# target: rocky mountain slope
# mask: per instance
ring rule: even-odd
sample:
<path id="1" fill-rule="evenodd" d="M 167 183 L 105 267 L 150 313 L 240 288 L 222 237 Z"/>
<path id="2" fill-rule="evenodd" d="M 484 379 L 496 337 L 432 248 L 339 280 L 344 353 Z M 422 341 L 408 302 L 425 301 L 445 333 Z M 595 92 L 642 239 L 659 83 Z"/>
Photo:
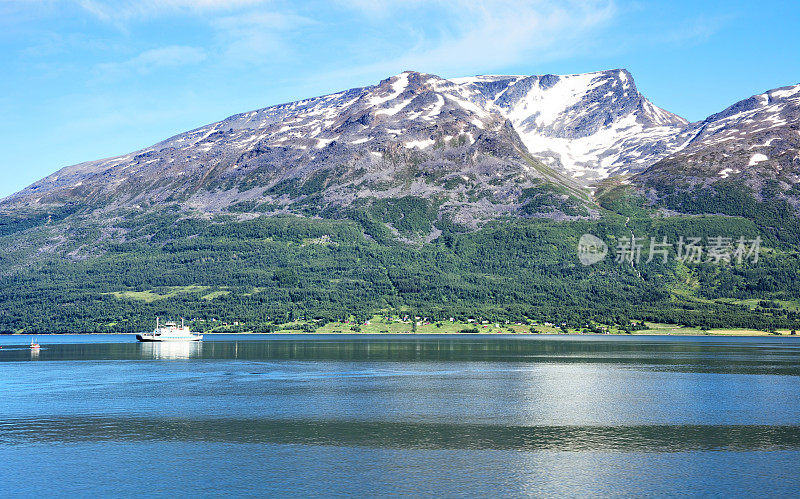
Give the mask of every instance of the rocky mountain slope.
<path id="1" fill-rule="evenodd" d="M 705 327 L 800 328 L 800 269 L 800 219 L 797 215 L 800 86 L 779 88 L 745 100 L 696 124 L 651 105 L 638 91 L 626 70 L 563 76 L 482 76 L 449 80 L 408 71 L 374 85 L 240 114 L 176 136 L 132 154 L 67 167 L 0 202 L 0 304 L 0 332 L 141 331 L 155 315 L 197 317 L 195 325 L 213 329 L 218 322 L 245 322 L 247 330 L 266 331 L 304 317 L 309 331 L 325 320 L 363 320 L 387 311 L 438 318 L 547 321 L 581 328 L 592 322 L 630 327 L 630 320 L 690 324 Z M 657 236 L 675 241 L 682 235 L 762 237 L 764 250 L 757 266 L 653 260 L 635 266 L 609 258 L 590 266 L 580 265 L 575 249 L 586 232 L 602 236 L 612 250 L 623 238 Z"/>
<path id="2" fill-rule="evenodd" d="M 688 127 L 680 136 L 687 141 L 679 150 L 651 166 L 633 179 L 635 183 L 646 187 L 648 196 L 653 200 L 674 192 L 713 188 L 714 184 L 735 182 L 750 189 L 758 200 L 783 199 L 795 206 L 800 206 L 800 99 L 800 84 L 776 89 L 743 100 L 718 113 Z"/>
<path id="3" fill-rule="evenodd" d="M 534 76 L 482 76 L 454 80 L 466 85 L 474 85 L 492 106 L 511 121 L 531 154 L 546 163 L 586 183 L 614 175 L 638 171 L 662 158 L 681 144 L 681 132 L 688 124 L 686 120 L 655 106 L 639 93 L 629 72 L 625 70 L 611 70 L 601 72 L 561 76 L 554 75 Z"/>
<path id="4" fill-rule="evenodd" d="M 475 98 L 478 93 L 473 85 L 461 85 L 432 75 L 406 72 L 372 86 L 249 112 L 173 137 L 146 149 L 128 155 L 65 168 L 3 201 L 3 206 L 33 207 L 71 202 L 105 208 L 138 207 L 177 201 L 197 211 L 216 212 L 235 206 L 258 206 L 261 212 L 319 211 L 368 203 L 372 200 L 413 196 L 435 205 L 440 213 L 468 226 L 507 213 L 560 217 L 586 214 L 587 196 L 578 183 L 532 158 L 515 130 L 503 115 Z"/>
<path id="5" fill-rule="evenodd" d="M 654 202 L 678 188 L 688 191 L 722 180 L 737 180 L 752 189 L 757 198 L 777 196 L 797 205 L 798 86 L 780 88 L 746 99 L 700 122 L 691 123 L 650 103 L 637 89 L 631 75 L 623 69 L 573 75 L 513 76 L 481 76 L 451 79 L 407 71 L 370 86 L 248 112 L 175 136 L 145 149 L 127 155 L 66 167 L 0 202 L 0 211 L 10 214 L 68 206 L 105 211 L 121 208 L 145 209 L 173 204 L 204 214 L 231 211 L 274 214 L 339 215 L 353 209 L 401 212 L 411 205 L 428 218 L 473 228 L 503 216 L 544 217 L 559 219 L 592 216 L 598 212 L 586 186 L 607 178 L 625 178 Z"/>

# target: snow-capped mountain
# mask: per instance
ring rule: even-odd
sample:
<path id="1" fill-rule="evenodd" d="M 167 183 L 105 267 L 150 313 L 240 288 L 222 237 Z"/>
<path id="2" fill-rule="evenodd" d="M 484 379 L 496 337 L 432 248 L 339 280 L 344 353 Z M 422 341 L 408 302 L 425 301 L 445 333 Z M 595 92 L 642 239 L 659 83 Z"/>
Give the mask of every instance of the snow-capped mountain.
<path id="1" fill-rule="evenodd" d="M 686 191 L 699 186 L 704 188 L 719 181 L 735 181 L 753 191 L 757 198 L 785 199 L 795 206 L 800 206 L 800 192 L 794 187 L 800 184 L 800 84 L 771 90 L 738 102 L 726 109 L 686 128 L 679 139 L 685 144 L 678 150 L 633 178 L 634 182 L 653 187 L 663 186 L 665 179 L 670 179 L 669 192 L 673 191 L 678 183 Z M 658 192 L 651 192 L 651 197 L 659 196 Z"/>
<path id="2" fill-rule="evenodd" d="M 704 155 L 713 152 L 721 155 L 717 162 L 735 164 L 741 167 L 717 172 L 720 177 L 724 178 L 761 163 L 770 161 L 770 153 L 777 152 L 772 159 L 792 160 L 797 158 L 798 154 L 786 156 L 784 152 L 792 145 L 797 146 L 799 137 L 797 131 L 800 121 L 800 84 L 771 90 L 738 102 L 727 109 L 689 127 L 682 135 L 688 138 L 684 146 L 673 155 L 687 158 L 689 164 L 698 164 Z"/>
<path id="3" fill-rule="evenodd" d="M 247 201 L 270 206 L 273 211 L 349 206 L 370 200 L 414 196 L 433 201 L 445 215 L 468 225 L 503 214 L 525 213 L 546 216 L 560 216 L 586 212 L 576 208 L 579 198 L 588 199 L 577 183 L 533 159 L 506 118 L 476 97 L 476 89 L 428 74 L 405 72 L 371 86 L 244 113 L 171 138 L 146 149 L 123 156 L 67 167 L 3 201 L 7 204 L 33 206 L 76 201 L 104 207 L 142 206 L 177 201 L 197 210 L 218 211 Z"/>
<path id="4" fill-rule="evenodd" d="M 631 75 L 624 69 L 591 73 L 560 76 L 555 75 L 533 76 L 483 76 L 455 79 L 458 83 L 475 86 L 490 103 L 512 122 L 531 154 L 551 166 L 562 169 L 578 179 L 588 182 L 613 175 L 638 171 L 662 158 L 677 147 L 680 133 L 688 124 L 686 120 L 655 106 L 639 93 Z"/>
<path id="5" fill-rule="evenodd" d="M 319 213 L 327 209 L 369 205 L 379 200 L 410 196 L 426 200 L 444 217 L 470 226 L 503 215 L 566 217 L 586 215 L 595 209 L 584 186 L 610 176 L 643 172 L 641 179 L 667 165 L 714 165 L 716 178 L 732 177 L 748 167 L 772 165 L 781 169 L 780 180 L 788 185 L 797 184 L 797 87 L 783 87 L 749 99 L 693 125 L 649 102 L 637 89 L 631 75 L 623 69 L 573 75 L 491 76 L 445 79 L 433 75 L 408 71 L 369 86 L 244 113 L 173 137 L 145 149 L 122 156 L 68 166 L 0 202 L 2 210 L 69 204 L 93 208 L 144 207 L 175 202 L 192 209 L 210 212 L 258 207 L 259 212 Z"/>

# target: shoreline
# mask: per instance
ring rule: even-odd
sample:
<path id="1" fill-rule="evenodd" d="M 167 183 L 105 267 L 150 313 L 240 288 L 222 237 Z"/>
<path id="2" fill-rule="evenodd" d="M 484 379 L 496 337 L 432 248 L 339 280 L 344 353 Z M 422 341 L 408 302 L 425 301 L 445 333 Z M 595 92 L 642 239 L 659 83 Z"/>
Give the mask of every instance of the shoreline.
<path id="1" fill-rule="evenodd" d="M 699 326 L 632 320 L 626 325 L 587 323 L 581 327 L 559 326 L 551 322 L 535 323 L 465 320 L 433 320 L 417 317 L 415 321 L 407 317 L 403 318 L 375 315 L 370 320 L 345 320 L 330 322 L 302 319 L 278 324 L 271 323 L 257 324 L 210 322 L 203 320 L 189 320 L 188 328 L 198 328 L 193 332 L 211 336 L 229 334 L 244 335 L 305 335 L 311 337 L 318 335 L 338 335 L 357 336 L 361 335 L 388 336 L 434 335 L 447 336 L 451 335 L 466 336 L 518 336 L 526 337 L 545 336 L 668 336 L 753 337 L 800 337 L 795 329 L 761 330 L 743 327 L 722 327 L 705 329 Z M 107 332 L 9 332 L 0 334 L 5 336 L 22 335 L 34 336 L 41 335 L 138 334 L 142 331 L 112 332 L 117 323 L 103 324 Z M 102 324 L 92 324 L 93 330 Z M 257 330 L 244 330 L 249 327 Z M 257 331 L 262 328 L 268 331 Z"/>
<path id="2" fill-rule="evenodd" d="M 690 332 L 662 332 L 651 330 L 646 330 L 628 333 L 614 333 L 610 334 L 594 333 L 557 333 L 553 332 L 539 333 L 502 331 L 470 333 L 439 331 L 425 332 L 358 332 L 354 331 L 342 332 L 308 332 L 293 330 L 265 332 L 215 332 L 201 333 L 205 336 L 237 335 L 248 336 L 260 335 L 313 336 L 450 336 L 473 337 L 512 337 L 516 336 L 523 337 L 632 337 L 636 336 L 647 337 L 666 337 L 670 336 L 701 337 L 760 337 L 783 338 L 800 338 L 800 334 L 792 335 L 787 331 L 776 334 L 746 330 L 740 332 L 733 330 L 709 331 L 704 333 Z M 134 335 L 139 333 L 121 332 L 111 332 L 105 333 L 87 332 L 85 333 L 0 333 L 0 337 L 29 336 L 80 336 L 95 335 L 99 336 L 122 335 Z"/>

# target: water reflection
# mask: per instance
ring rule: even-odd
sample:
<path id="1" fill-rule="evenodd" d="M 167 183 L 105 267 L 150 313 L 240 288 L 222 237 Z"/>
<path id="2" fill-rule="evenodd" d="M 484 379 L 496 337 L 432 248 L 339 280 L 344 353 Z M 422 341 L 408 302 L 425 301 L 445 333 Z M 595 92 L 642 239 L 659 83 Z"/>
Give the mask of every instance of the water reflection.
<path id="1" fill-rule="evenodd" d="M 94 342 L 96 337 L 88 336 L 86 342 L 51 342 L 41 356 L 41 360 L 139 360 L 232 359 L 248 361 L 287 361 L 412 362 L 481 362 L 559 364 L 608 364 L 635 368 L 647 366 L 650 370 L 731 374 L 760 374 L 800 376 L 800 342 L 786 339 L 694 338 L 678 337 L 654 338 L 510 337 L 357 337 L 252 335 L 215 338 L 205 342 L 138 343 L 126 337 L 124 342 Z M 0 351 L 0 362 L 37 359 L 29 350 L 18 343 Z M 592 379 L 574 380 L 573 384 L 593 384 Z"/>
<path id="2" fill-rule="evenodd" d="M 139 344 L 130 337 L 48 337 L 39 360 L 21 338 L 0 338 L 0 489 L 9 483 L 20 496 L 51 496 L 57 482 L 59 495 L 135 496 L 143 490 L 171 496 L 200 495 L 300 496 L 331 495 L 346 497 L 384 495 L 477 497 L 510 496 L 667 496 L 686 492 L 701 496 L 794 496 L 800 485 L 797 463 L 800 458 L 800 389 L 800 342 L 788 339 L 618 338 L 550 338 L 258 336 L 214 336 L 202 343 Z M 174 466 L 192 460 L 194 466 Z"/>
<path id="3" fill-rule="evenodd" d="M 190 342 L 147 342 L 139 344 L 142 354 L 142 358 L 148 358 L 158 360 L 172 360 L 198 358 L 202 356 L 203 344 L 199 341 L 194 341 Z"/>
<path id="4" fill-rule="evenodd" d="M 630 451 L 651 452 L 800 450 L 800 427 L 791 425 L 639 425 L 613 426 L 518 426 L 514 425 L 322 420 L 214 419 L 110 417 L 53 417 L 40 420 L 0 420 L 0 444 L 99 441 L 166 441 L 297 444 L 409 449 L 470 449 L 536 451 L 548 450 L 571 451 Z"/>

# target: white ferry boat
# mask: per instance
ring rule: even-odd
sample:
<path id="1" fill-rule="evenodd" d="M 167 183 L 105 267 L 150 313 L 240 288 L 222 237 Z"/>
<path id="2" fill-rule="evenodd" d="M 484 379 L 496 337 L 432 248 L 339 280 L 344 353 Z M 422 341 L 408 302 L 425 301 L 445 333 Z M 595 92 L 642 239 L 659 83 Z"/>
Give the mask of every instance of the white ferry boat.
<path id="1" fill-rule="evenodd" d="M 154 331 L 142 333 L 136 335 L 137 340 L 141 342 L 171 342 L 198 341 L 202 340 L 203 335 L 190 332 L 189 326 L 184 326 L 183 319 L 181 319 L 181 324 L 179 328 L 175 322 L 166 322 L 163 327 L 159 325 L 159 319 L 157 316 L 156 321 L 156 327 Z"/>

